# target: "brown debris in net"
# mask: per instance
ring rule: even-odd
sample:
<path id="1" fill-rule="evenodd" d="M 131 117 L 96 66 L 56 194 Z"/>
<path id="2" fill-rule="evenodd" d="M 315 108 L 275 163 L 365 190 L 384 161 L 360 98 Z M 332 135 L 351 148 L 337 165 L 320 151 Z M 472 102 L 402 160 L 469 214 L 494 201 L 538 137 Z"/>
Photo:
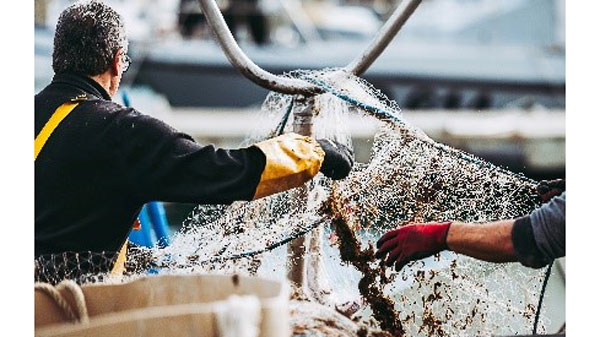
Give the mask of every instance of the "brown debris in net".
<path id="1" fill-rule="evenodd" d="M 387 282 L 384 269 L 371 266 L 372 263 L 376 261 L 373 246 L 369 245 L 367 249 L 361 250 L 360 244 L 355 234 L 343 217 L 339 207 L 335 200 L 330 199 L 328 212 L 334 216 L 332 222 L 339 240 L 339 248 L 342 261 L 351 264 L 360 271 L 363 275 L 359 283 L 359 291 L 373 311 L 373 317 L 378 321 L 380 328 L 394 336 L 403 336 L 405 331 L 402 325 L 399 312 L 396 311 L 394 302 L 387 296 L 383 292 L 383 287 Z"/>
<path id="2" fill-rule="evenodd" d="M 433 336 L 444 337 L 448 336 L 447 332 L 443 328 L 443 322 L 440 318 L 436 317 L 433 311 L 433 303 L 443 298 L 440 291 L 440 287 L 442 286 L 442 283 L 438 281 L 439 282 L 434 283 L 434 289 L 432 293 L 426 297 L 424 296 L 422 297 L 423 305 L 422 323 L 419 329 L 419 333 L 425 330 L 428 336 Z M 448 313 L 446 313 L 446 317 L 448 317 Z"/>
<path id="3" fill-rule="evenodd" d="M 358 331 L 358 336 L 361 337 L 393 337 L 392 335 L 387 332 L 383 331 L 372 331 L 366 328 L 360 328 L 362 329 Z"/>
<path id="4" fill-rule="evenodd" d="M 450 267 L 449 269 L 451 274 L 452 280 L 455 280 L 459 278 L 459 276 L 456 271 L 457 267 L 457 261 L 455 260 L 453 260 L 450 265 Z"/>
<path id="5" fill-rule="evenodd" d="M 351 203 L 354 207 L 352 218 L 363 227 L 374 226 L 379 229 L 386 229 L 410 222 L 449 221 L 482 222 L 523 216 L 539 205 L 539 197 L 535 190 L 535 184 L 519 175 L 510 173 L 461 151 L 438 144 L 424 136 L 419 138 L 415 130 L 406 127 L 387 130 L 377 136 L 374 142 L 374 153 L 370 163 L 366 169 L 347 178 L 339 189 L 345 204 Z"/>
<path id="6" fill-rule="evenodd" d="M 526 318 L 531 319 L 534 317 L 535 317 L 536 307 L 532 304 L 531 303 L 526 305 L 525 310 L 524 310 L 522 315 Z"/>

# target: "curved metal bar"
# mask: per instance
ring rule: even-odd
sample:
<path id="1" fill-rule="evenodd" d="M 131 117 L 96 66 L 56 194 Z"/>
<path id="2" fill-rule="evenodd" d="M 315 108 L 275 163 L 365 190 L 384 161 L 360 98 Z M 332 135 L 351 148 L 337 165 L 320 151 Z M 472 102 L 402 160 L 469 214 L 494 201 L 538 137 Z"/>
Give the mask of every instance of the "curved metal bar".
<path id="1" fill-rule="evenodd" d="M 308 96 L 323 92 L 321 88 L 301 80 L 281 77 L 273 74 L 264 70 L 250 60 L 237 44 L 230 31 L 217 5 L 214 0 L 199 0 L 200 5 L 205 16 L 218 42 L 224 51 L 231 64 L 235 66 L 244 76 L 260 86 L 271 90 L 286 94 L 300 94 Z"/>
<path id="2" fill-rule="evenodd" d="M 411 0 L 407 2 L 402 2 L 382 27 L 367 49 L 358 57 L 345 67 L 346 70 L 357 76 L 362 75 L 380 55 L 394 38 L 398 32 L 422 1 L 423 0 Z"/>

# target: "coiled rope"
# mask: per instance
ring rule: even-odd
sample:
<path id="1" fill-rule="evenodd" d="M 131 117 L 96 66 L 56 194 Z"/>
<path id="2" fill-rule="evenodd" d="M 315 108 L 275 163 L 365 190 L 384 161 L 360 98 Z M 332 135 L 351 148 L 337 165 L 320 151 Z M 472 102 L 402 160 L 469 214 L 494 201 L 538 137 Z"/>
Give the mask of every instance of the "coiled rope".
<path id="1" fill-rule="evenodd" d="M 81 288 L 78 284 L 71 280 L 62 280 L 56 287 L 48 283 L 35 282 L 34 289 L 42 292 L 52 299 L 54 302 L 62 311 L 67 317 L 69 321 L 79 323 L 89 323 L 89 317 L 85 297 Z M 60 292 L 64 289 L 68 291 L 74 299 L 75 308 L 73 308 Z"/>

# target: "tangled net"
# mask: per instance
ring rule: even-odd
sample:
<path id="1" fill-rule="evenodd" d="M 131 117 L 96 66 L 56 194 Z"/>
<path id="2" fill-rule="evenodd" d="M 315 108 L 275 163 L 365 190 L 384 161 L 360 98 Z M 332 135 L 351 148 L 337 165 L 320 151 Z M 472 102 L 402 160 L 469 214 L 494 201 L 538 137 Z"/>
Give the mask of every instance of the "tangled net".
<path id="1" fill-rule="evenodd" d="M 314 230 L 322 230 L 319 255 L 307 257 L 322 260 L 318 276 L 331 307 L 365 327 L 376 328 L 393 335 L 418 336 L 459 336 L 517 334 L 530 332 L 544 273 L 514 264 L 494 264 L 447 252 L 408 265 L 398 273 L 387 270 L 374 257 L 373 243 L 386 231 L 408 223 L 451 220 L 477 223 L 524 216 L 540 205 L 534 181 L 491 164 L 471 155 L 438 143 L 402 119 L 399 107 L 365 81 L 339 70 L 317 72 L 297 71 L 287 75 L 310 81 L 326 89 L 327 93 L 310 100 L 270 92 L 259 114 L 265 128 L 253 131 L 245 143 L 249 144 L 273 135 L 274 130 L 292 131 L 292 124 L 283 116 L 288 112 L 310 108 L 315 111 L 314 132 L 317 138 L 327 137 L 352 147 L 347 121 L 350 115 L 367 120 L 374 117 L 382 122 L 374 141 L 370 161 L 366 164 L 357 164 L 348 178 L 338 182 L 319 176 L 304 187 L 250 202 L 237 202 L 231 205 L 200 205 L 194 209 L 169 246 L 163 249 L 137 249 L 129 254 L 128 271 L 132 278 L 151 269 L 163 273 L 181 273 L 202 272 L 237 273 L 284 279 L 287 266 L 285 243 Z M 542 331 L 549 322 L 543 316 L 540 325 Z M 364 329 L 354 333 L 365 335 Z"/>

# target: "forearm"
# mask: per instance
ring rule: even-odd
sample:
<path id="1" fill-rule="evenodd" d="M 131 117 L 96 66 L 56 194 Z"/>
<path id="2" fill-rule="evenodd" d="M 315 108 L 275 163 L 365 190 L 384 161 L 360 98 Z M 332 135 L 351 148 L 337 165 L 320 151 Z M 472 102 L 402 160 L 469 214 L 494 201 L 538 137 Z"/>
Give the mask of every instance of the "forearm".
<path id="1" fill-rule="evenodd" d="M 529 215 L 513 220 L 508 220 L 479 224 L 452 222 L 411 223 L 385 233 L 377 242 L 376 258 L 386 258 L 385 264 L 388 266 L 395 265 L 397 272 L 409 262 L 427 257 L 445 250 L 449 250 L 481 260 L 498 263 L 519 261 L 526 266 L 534 268 L 539 268 L 551 263 L 553 259 L 565 255 L 565 211 L 566 195 L 563 193 Z"/>
<path id="2" fill-rule="evenodd" d="M 115 171 L 126 183 L 141 201 L 157 200 L 177 202 L 227 204 L 239 200 L 252 200 L 302 185 L 319 172 L 324 156 L 322 149 L 314 139 L 293 134 L 287 134 L 258 143 L 248 148 L 231 150 L 199 145 L 188 135 L 178 132 L 159 120 L 133 112 L 123 115 L 113 129 L 113 137 L 120 140 L 112 147 L 120 150 L 114 152 L 116 166 Z"/>
<path id="3" fill-rule="evenodd" d="M 234 201 L 252 199 L 266 161 L 263 153 L 257 148 L 253 147 L 242 149 L 219 149 L 211 145 L 203 146 L 197 143 L 188 135 L 177 131 L 161 121 L 134 111 L 119 115 L 107 137 L 114 138 L 113 150 L 109 152 L 112 156 L 115 167 L 115 177 L 122 178 L 124 187 L 138 200 L 144 202 L 155 200 L 177 202 L 212 204 L 228 204 Z"/>
<path id="4" fill-rule="evenodd" d="M 455 222 L 449 227 L 447 238 L 447 245 L 450 250 L 482 260 L 492 262 L 515 262 L 517 259 L 514 250 L 512 238 L 512 229 L 514 224 L 514 220 L 503 220 L 495 222 L 479 224 L 472 224 Z"/>

